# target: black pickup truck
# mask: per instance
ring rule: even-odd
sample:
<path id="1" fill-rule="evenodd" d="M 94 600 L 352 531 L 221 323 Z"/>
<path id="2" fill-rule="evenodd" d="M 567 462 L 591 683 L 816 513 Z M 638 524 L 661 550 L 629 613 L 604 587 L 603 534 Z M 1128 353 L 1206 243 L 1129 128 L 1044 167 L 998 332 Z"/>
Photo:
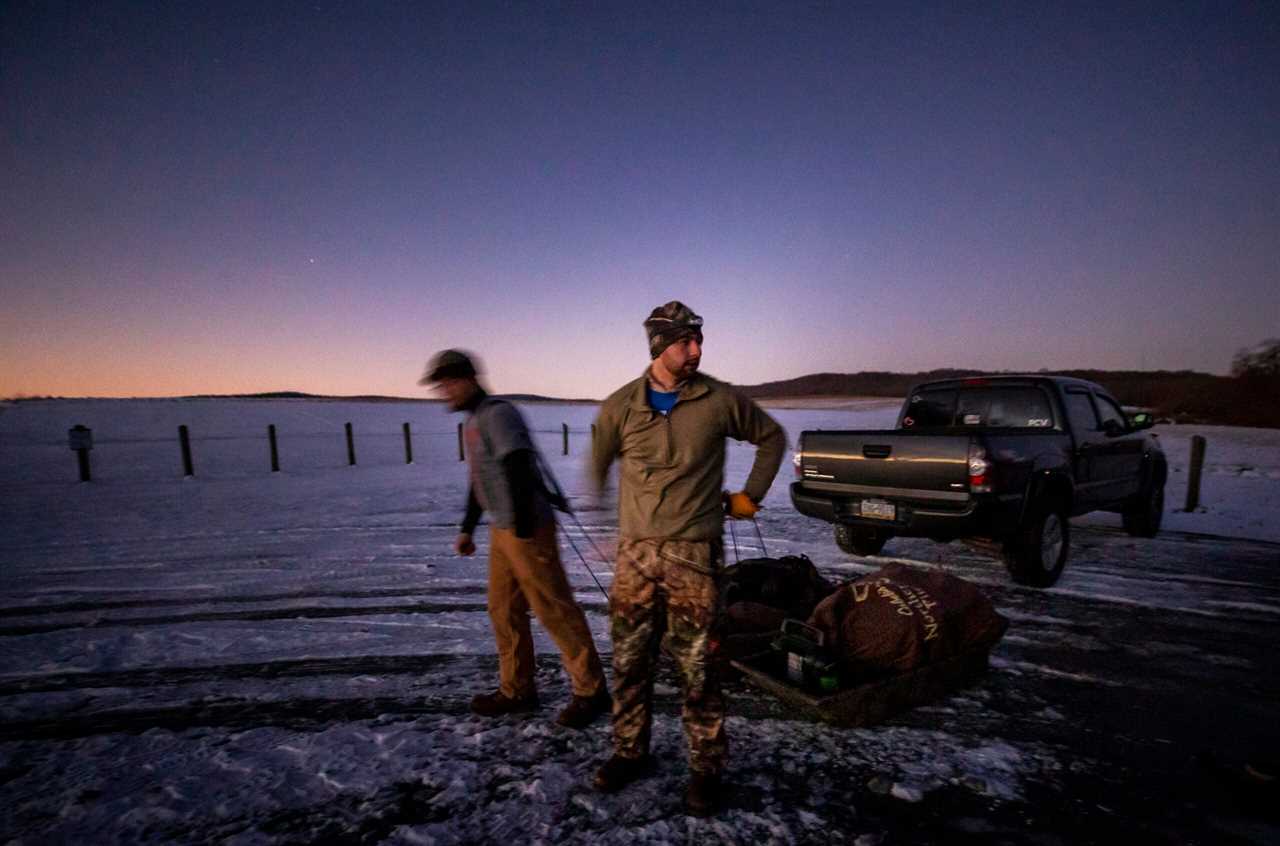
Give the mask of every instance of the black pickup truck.
<path id="1" fill-rule="evenodd" d="M 927 537 L 943 542 L 964 538 L 1000 553 L 1016 582 L 1045 588 L 1058 580 L 1069 553 L 1070 517 L 1096 510 L 1119 512 L 1130 535 L 1155 536 L 1163 514 L 1167 463 L 1145 412 L 1129 416 L 1105 390 L 1092 382 L 1059 376 L 1027 375 L 955 379 L 919 384 L 909 392 L 894 430 L 803 431 L 794 460 L 797 479 L 790 488 L 793 505 L 803 514 L 833 523 L 839 548 L 857 555 L 875 555 L 892 536 Z"/>

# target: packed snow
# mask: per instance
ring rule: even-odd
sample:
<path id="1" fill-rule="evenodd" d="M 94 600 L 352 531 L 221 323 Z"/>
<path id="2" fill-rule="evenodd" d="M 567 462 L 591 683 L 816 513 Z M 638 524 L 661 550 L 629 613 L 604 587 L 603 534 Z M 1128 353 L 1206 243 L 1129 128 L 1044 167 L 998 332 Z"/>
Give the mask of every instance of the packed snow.
<path id="1" fill-rule="evenodd" d="M 1075 603 L 1271 623 L 1280 622 L 1280 589 L 1258 590 L 1256 581 L 1174 565 L 1149 543 L 1118 534 L 1116 515 L 1086 515 L 1064 579 L 1051 592 L 1014 591 L 998 563 L 929 542 L 891 542 L 879 559 L 855 560 L 836 551 L 828 528 L 793 512 L 787 494 L 791 468 L 785 463 L 761 512 L 761 538 L 744 523 L 725 539 L 729 556 L 808 554 L 831 579 L 859 576 L 892 559 L 945 568 L 988 588 L 1012 624 L 985 681 L 901 720 L 863 729 L 837 729 L 799 719 L 749 688 L 735 688 L 729 716 L 731 802 L 711 820 L 684 817 L 679 802 L 687 774 L 674 677 L 659 682 L 654 741 L 662 766 L 656 776 L 612 797 L 592 792 L 589 775 L 610 752 L 607 722 L 574 733 L 550 721 L 569 693 L 553 645 L 535 623 L 543 711 L 532 720 L 483 720 L 467 712 L 469 698 L 494 686 L 497 664 L 485 606 L 485 537 L 473 559 L 450 552 L 467 483 L 457 452 L 456 419 L 434 403 L 363 403 L 296 400 L 67 400 L 0 404 L 0 780 L 5 792 L 0 839 L 12 842 L 154 842 L 621 843 L 880 842 L 887 812 L 869 815 L 849 801 L 851 791 L 906 808 L 958 792 L 987 808 L 1016 807 L 1072 766 L 1062 744 L 1005 734 L 985 716 L 1001 694 L 991 686 L 1033 676 L 1093 688 L 1126 687 L 1130 680 L 1082 666 L 1053 666 L 1040 657 L 1049 646 L 1086 653 L 1112 648 L 1065 611 Z M 1156 429 L 1171 461 L 1164 535 L 1280 541 L 1280 431 L 1162 425 Z M 591 573 L 608 588 L 617 524 L 608 498 L 596 502 L 582 478 L 594 405 L 524 404 L 541 449 L 577 505 L 581 521 L 562 525 L 562 557 L 606 662 L 610 651 L 606 602 Z M 897 404 L 869 401 L 772 409 L 792 439 L 803 429 L 891 427 Z M 1209 440 L 1200 509 L 1183 514 L 1190 436 Z M 1163 647 L 1227 669 L 1244 661 L 1222 644 L 1152 644 L 1132 645 L 1156 655 Z M 80 423 L 93 429 L 92 483 L 80 483 L 66 430 Z M 727 484 L 742 483 L 755 451 L 730 444 Z M 195 476 L 183 477 L 177 426 L 190 428 Z M 1067 722 L 1053 702 L 1040 701 L 1030 718 L 1049 727 Z M 278 430 L 281 471 L 270 472 L 267 424 Z M 357 464 L 349 467 L 343 423 L 353 423 Z M 413 463 L 407 464 L 402 424 L 411 426 Z M 570 455 L 561 455 L 564 424 L 569 425 Z M 1124 558 L 1144 562 L 1140 569 L 1116 569 Z"/>

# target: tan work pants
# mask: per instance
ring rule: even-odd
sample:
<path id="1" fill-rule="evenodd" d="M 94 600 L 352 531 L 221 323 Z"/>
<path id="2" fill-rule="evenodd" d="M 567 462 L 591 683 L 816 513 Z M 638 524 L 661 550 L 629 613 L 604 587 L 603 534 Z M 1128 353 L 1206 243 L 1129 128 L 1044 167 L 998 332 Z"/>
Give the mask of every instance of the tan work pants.
<path id="1" fill-rule="evenodd" d="M 500 691 L 508 697 L 519 698 L 536 694 L 534 652 L 529 616 L 531 610 L 559 648 L 564 666 L 570 677 L 574 696 L 593 696 L 606 688 L 602 666 L 583 612 L 576 603 L 559 556 L 555 521 L 549 521 L 537 529 L 531 539 L 519 539 L 512 530 L 492 527 L 489 565 L 488 608 L 496 639 L 499 659 Z"/>

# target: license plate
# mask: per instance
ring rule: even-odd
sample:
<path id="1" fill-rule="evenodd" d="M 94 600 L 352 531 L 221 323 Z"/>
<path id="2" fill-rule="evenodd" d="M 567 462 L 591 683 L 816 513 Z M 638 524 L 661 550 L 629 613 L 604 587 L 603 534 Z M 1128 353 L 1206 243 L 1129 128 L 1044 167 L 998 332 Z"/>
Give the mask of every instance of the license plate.
<path id="1" fill-rule="evenodd" d="M 880 500 L 867 499 L 862 501 L 860 511 L 862 517 L 887 520 L 896 520 L 896 507 L 893 503 Z"/>

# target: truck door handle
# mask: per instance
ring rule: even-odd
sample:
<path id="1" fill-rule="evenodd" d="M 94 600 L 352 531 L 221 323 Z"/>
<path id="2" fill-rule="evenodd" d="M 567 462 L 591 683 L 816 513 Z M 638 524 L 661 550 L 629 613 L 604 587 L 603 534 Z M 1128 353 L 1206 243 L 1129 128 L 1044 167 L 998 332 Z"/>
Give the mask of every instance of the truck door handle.
<path id="1" fill-rule="evenodd" d="M 890 456 L 892 449 L 891 445 L 864 445 L 862 450 L 864 457 L 875 459 L 884 459 Z"/>

